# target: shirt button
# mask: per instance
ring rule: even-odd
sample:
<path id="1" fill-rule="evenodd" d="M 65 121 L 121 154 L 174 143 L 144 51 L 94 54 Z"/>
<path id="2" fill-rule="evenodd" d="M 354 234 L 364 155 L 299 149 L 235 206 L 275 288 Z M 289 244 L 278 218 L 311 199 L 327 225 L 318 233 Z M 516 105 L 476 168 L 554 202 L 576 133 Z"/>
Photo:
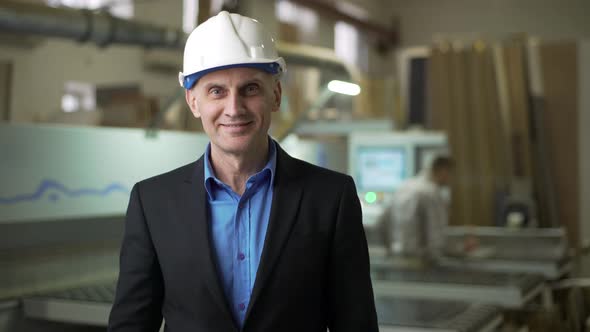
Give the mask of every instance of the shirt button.
<path id="1" fill-rule="evenodd" d="M 238 306 L 239 310 L 241 311 L 245 310 L 245 305 L 244 303 L 240 303 Z"/>
<path id="2" fill-rule="evenodd" d="M 243 260 L 245 259 L 245 255 L 243 253 L 239 253 L 238 256 L 238 260 L 242 261 Z"/>

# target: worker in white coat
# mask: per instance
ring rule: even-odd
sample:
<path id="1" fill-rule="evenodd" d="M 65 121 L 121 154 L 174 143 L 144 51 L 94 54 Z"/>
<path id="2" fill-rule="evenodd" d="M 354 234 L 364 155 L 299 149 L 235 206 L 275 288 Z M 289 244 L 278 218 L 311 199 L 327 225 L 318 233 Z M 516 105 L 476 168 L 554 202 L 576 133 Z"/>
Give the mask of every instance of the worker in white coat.
<path id="1" fill-rule="evenodd" d="M 450 200 L 449 187 L 451 180 L 453 165 L 452 160 L 446 156 L 436 156 L 430 166 L 414 177 L 407 180 L 400 185 L 393 196 L 390 207 L 386 213 L 386 217 L 389 221 L 391 236 L 390 250 L 396 255 L 413 256 L 430 260 L 435 258 L 440 252 L 444 244 L 443 230 L 448 224 L 448 213 Z"/>

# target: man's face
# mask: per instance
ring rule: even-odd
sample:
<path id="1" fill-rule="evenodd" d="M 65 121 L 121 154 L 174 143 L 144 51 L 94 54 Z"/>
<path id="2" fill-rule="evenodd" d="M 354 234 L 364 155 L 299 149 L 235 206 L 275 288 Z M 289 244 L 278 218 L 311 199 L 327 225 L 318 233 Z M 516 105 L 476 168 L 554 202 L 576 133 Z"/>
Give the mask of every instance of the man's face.
<path id="1" fill-rule="evenodd" d="M 281 96 L 281 87 L 279 82 L 269 74 L 259 70 L 251 68 L 237 67 L 213 72 L 203 76 L 191 90 L 186 92 L 186 100 L 194 116 L 201 119 L 204 129 L 211 141 L 211 148 L 220 153 L 239 155 L 265 147 L 267 142 L 267 135 L 271 120 L 271 112 L 279 111 Z"/>
<path id="2" fill-rule="evenodd" d="M 449 168 L 444 167 L 439 169 L 435 172 L 435 182 L 441 187 L 447 187 L 451 185 L 452 177 L 452 170 Z"/>

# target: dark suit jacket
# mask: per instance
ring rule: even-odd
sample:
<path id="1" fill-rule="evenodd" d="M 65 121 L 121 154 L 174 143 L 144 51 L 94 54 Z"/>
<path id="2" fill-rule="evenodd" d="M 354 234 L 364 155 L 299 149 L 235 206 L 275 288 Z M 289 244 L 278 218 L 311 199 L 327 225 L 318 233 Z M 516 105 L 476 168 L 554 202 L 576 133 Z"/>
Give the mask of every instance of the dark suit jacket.
<path id="1" fill-rule="evenodd" d="M 263 332 L 326 332 L 326 326 L 333 332 L 367 332 L 378 331 L 376 314 L 370 277 L 368 250 L 361 219 L 361 209 L 352 177 L 321 168 L 293 158 L 278 148 L 274 193 L 269 223 L 261 259 L 242 331 Z M 209 224 L 207 220 L 203 156 L 198 161 L 164 174 L 140 182 L 134 186 L 130 200 L 120 258 L 120 271 L 115 300 L 109 320 L 109 332 L 157 331 L 164 316 L 167 332 L 239 331 L 232 317 L 217 274 L 210 242 Z"/>

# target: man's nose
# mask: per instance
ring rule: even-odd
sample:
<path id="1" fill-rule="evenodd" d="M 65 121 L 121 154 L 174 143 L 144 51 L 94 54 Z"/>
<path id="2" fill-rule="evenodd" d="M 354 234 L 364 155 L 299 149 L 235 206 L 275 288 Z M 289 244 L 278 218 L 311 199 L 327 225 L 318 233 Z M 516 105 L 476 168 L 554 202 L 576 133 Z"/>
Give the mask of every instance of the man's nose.
<path id="1" fill-rule="evenodd" d="M 224 111 L 224 115 L 232 117 L 239 116 L 245 113 L 244 99 L 239 93 L 235 92 L 230 94 L 226 100 L 225 110 Z"/>

